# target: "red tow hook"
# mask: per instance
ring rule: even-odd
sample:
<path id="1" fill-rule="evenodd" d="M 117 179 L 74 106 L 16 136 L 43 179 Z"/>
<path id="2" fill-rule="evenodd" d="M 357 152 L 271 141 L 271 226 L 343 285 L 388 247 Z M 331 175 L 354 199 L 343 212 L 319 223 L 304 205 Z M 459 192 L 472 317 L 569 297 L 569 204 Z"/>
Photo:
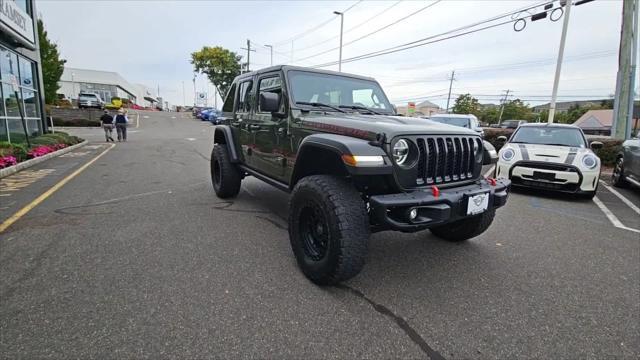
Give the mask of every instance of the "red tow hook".
<path id="1" fill-rule="evenodd" d="M 432 185 L 431 187 L 432 195 L 436 198 L 438 198 L 440 196 L 440 192 L 439 188 L 436 185 Z"/>
<path id="2" fill-rule="evenodd" d="M 496 186 L 497 184 L 497 180 L 495 178 L 487 177 L 486 179 L 488 183 L 492 186 Z"/>

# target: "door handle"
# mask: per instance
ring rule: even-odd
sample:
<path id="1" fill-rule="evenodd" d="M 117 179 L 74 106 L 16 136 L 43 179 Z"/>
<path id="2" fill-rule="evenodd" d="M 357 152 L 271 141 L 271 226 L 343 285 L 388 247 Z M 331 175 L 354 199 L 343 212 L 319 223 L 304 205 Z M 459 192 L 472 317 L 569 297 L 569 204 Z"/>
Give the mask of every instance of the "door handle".
<path id="1" fill-rule="evenodd" d="M 259 125 L 249 124 L 251 125 L 248 125 L 249 130 L 258 130 L 262 127 Z"/>
<path id="2" fill-rule="evenodd" d="M 286 135 L 286 128 L 279 128 L 277 129 L 277 133 L 279 136 L 283 136 Z"/>

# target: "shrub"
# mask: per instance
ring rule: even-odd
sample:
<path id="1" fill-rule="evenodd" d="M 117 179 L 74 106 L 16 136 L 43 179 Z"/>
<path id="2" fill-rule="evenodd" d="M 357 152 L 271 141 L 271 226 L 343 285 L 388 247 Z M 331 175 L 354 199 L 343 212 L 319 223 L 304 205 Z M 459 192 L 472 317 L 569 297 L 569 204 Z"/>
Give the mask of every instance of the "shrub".
<path id="1" fill-rule="evenodd" d="M 58 143 L 60 142 L 56 139 L 52 138 L 43 136 L 40 136 L 29 140 L 33 146 L 34 145 L 53 145 Z"/>
<path id="2" fill-rule="evenodd" d="M 100 127 L 101 125 L 99 120 L 81 119 L 82 118 L 74 119 L 63 119 L 54 117 L 53 120 L 54 126 L 69 127 Z"/>
<path id="3" fill-rule="evenodd" d="M 600 159 L 603 165 L 611 167 L 615 165 L 616 158 L 617 154 L 621 151 L 621 147 L 623 140 L 616 139 L 610 138 L 588 138 L 589 143 L 594 141 L 598 141 L 603 143 L 603 147 L 598 150 L 593 150 Z"/>

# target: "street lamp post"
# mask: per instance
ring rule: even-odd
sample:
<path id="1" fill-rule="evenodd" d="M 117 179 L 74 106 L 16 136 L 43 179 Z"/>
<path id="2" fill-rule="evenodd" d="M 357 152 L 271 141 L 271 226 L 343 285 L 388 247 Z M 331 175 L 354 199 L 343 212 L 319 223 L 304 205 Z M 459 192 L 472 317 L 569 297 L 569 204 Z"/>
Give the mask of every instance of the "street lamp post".
<path id="1" fill-rule="evenodd" d="M 273 66 L 273 46 L 271 45 L 264 45 L 264 46 L 269 48 L 270 50 L 270 66 Z"/>
<path id="2" fill-rule="evenodd" d="M 334 11 L 334 14 L 339 15 L 340 15 L 341 19 L 340 24 L 340 38 L 339 57 L 339 62 L 338 64 L 339 68 L 339 72 L 341 72 L 342 54 L 343 35 L 343 31 L 344 15 L 342 12 Z"/>

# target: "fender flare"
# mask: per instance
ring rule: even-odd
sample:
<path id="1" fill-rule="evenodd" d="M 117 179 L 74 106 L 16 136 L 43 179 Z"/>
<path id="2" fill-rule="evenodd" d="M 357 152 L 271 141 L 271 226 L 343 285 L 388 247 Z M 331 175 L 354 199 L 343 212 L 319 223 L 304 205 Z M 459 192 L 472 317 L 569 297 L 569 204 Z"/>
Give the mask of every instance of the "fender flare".
<path id="1" fill-rule="evenodd" d="M 302 140 L 298 148 L 296 160 L 292 175 L 292 185 L 299 180 L 301 169 L 305 165 L 305 153 L 311 149 L 320 149 L 334 153 L 338 158 L 346 171 L 350 175 L 388 175 L 393 173 L 393 167 L 385 151 L 380 147 L 371 145 L 368 140 L 333 134 L 314 134 L 306 137 Z M 371 156 L 382 156 L 385 162 L 384 165 L 372 167 L 356 167 L 345 164 L 341 159 L 344 154 L 350 155 Z"/>
<path id="2" fill-rule="evenodd" d="M 240 158 L 238 154 L 238 149 L 234 140 L 232 129 L 227 125 L 216 125 L 214 132 L 214 144 L 223 145 L 223 144 L 227 147 L 229 154 L 231 163 L 236 163 L 240 162 Z"/>

